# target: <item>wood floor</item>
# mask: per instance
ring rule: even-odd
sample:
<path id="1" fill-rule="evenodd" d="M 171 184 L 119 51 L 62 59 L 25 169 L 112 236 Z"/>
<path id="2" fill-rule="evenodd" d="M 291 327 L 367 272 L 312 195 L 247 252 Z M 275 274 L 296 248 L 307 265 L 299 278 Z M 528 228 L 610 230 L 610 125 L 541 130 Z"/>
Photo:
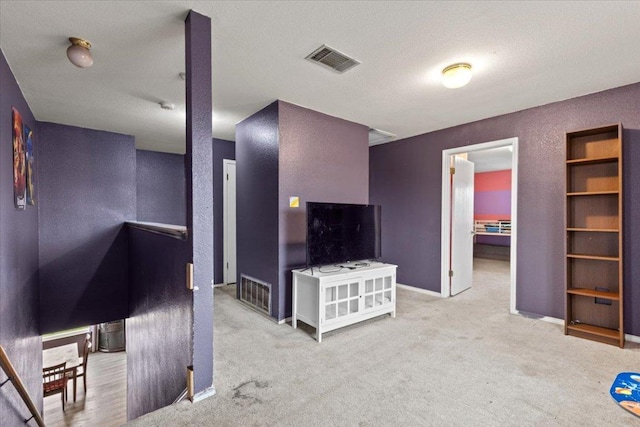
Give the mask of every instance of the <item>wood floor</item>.
<path id="1" fill-rule="evenodd" d="M 122 426 L 126 421 L 126 352 L 120 352 L 108 353 L 96 352 L 90 354 L 88 362 L 87 383 L 87 392 L 85 397 L 81 378 L 78 380 L 77 401 L 73 403 L 73 386 L 71 380 L 68 384 L 69 395 L 63 412 L 59 395 L 55 395 L 44 398 L 44 420 L 47 427 L 68 426 L 90 426 L 101 427 Z"/>

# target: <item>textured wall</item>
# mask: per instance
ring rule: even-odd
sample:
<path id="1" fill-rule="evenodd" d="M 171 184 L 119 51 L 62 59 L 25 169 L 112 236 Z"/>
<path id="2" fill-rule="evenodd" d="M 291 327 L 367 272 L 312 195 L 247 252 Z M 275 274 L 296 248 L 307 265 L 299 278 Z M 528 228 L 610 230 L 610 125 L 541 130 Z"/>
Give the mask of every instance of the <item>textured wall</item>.
<path id="1" fill-rule="evenodd" d="M 214 194 L 213 198 L 214 216 L 214 282 L 218 284 L 223 282 L 223 273 L 224 237 L 223 187 L 225 179 L 223 161 L 225 159 L 235 160 L 235 142 L 213 138 L 213 188 Z"/>
<path id="2" fill-rule="evenodd" d="M 278 102 L 275 102 L 236 125 L 236 154 L 237 260 L 238 282 L 241 274 L 272 284 L 274 294 L 278 291 L 278 161 Z M 277 307 L 274 307 L 273 313 L 277 318 Z"/>
<path id="3" fill-rule="evenodd" d="M 130 136 L 50 123 L 39 123 L 41 147 L 39 152 L 40 220 L 40 328 L 43 333 L 125 318 L 128 314 L 128 269 L 127 236 L 123 226 L 123 222 L 136 219 L 136 183 L 134 138 Z"/>
<path id="4" fill-rule="evenodd" d="M 186 225 L 185 174 L 184 156 L 180 155 L 141 150 L 136 150 L 137 220 L 142 221 L 155 222 L 178 225 Z"/>
<path id="5" fill-rule="evenodd" d="M 193 304 L 191 292 L 185 286 L 185 266 L 190 258 L 190 248 L 186 241 L 147 232 L 143 230 L 129 228 L 130 278 L 130 317 L 126 322 L 127 362 L 127 418 L 131 420 L 144 414 L 168 405 L 186 388 L 187 368 L 192 362 L 192 343 Z"/>
<path id="6" fill-rule="evenodd" d="M 34 142 L 36 169 L 41 155 L 39 148 L 41 141 L 37 124 L 26 102 L 1 50 L 0 51 L 0 345 L 3 346 L 34 400 L 38 409 L 42 411 L 42 397 L 41 374 L 42 362 L 41 355 L 42 345 L 38 330 L 38 206 L 28 205 L 24 211 L 19 211 L 14 208 L 13 193 L 12 105 L 21 113 L 23 122 L 31 128 L 35 135 Z M 22 420 L 29 417 L 29 412 L 12 385 L 7 384 L 0 389 L 0 425 L 22 425 Z M 36 203 L 39 202 L 40 183 L 36 180 Z M 4 381 L 7 376 L 0 372 L 0 381 Z"/>
<path id="7" fill-rule="evenodd" d="M 213 240 L 213 157 L 211 119 L 212 115 L 211 62 L 211 19 L 191 10 L 185 22 L 186 96 L 186 151 L 185 158 L 187 187 L 187 223 L 192 252 L 194 290 L 193 295 L 194 318 L 193 323 L 193 354 L 194 388 L 195 393 L 205 392 L 212 387 L 213 379 Z"/>
<path id="8" fill-rule="evenodd" d="M 369 168 L 368 127 L 324 114 L 285 102 L 279 100 L 279 193 L 280 291 L 278 297 L 280 320 L 291 315 L 291 269 L 306 265 L 306 201 L 367 204 L 369 197 Z M 289 208 L 289 196 L 300 196 L 300 208 Z"/>
<path id="9" fill-rule="evenodd" d="M 640 336 L 640 311 L 633 312 L 632 308 L 640 303 L 640 264 L 630 261 L 640 255 L 640 250 L 636 243 L 640 237 L 640 221 L 632 221 L 639 207 L 640 166 L 640 83 L 446 129 L 370 148 L 370 203 L 382 204 L 383 259 L 398 264 L 398 282 L 440 293 L 440 242 L 441 154 L 444 149 L 513 137 L 519 137 L 518 178 L 518 222 L 517 309 L 525 312 L 559 318 L 564 318 L 564 266 L 565 132 L 621 122 L 625 128 L 625 240 L 625 327 L 627 332 Z"/>

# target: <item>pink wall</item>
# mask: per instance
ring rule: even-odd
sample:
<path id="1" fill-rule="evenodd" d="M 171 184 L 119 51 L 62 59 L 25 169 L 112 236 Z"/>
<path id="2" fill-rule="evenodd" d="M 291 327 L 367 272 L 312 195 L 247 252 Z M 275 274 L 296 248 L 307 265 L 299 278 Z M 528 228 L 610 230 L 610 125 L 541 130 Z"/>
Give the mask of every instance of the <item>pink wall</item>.
<path id="1" fill-rule="evenodd" d="M 479 220 L 502 220 L 511 219 L 511 170 L 496 171 L 476 173 L 474 179 L 474 219 Z"/>

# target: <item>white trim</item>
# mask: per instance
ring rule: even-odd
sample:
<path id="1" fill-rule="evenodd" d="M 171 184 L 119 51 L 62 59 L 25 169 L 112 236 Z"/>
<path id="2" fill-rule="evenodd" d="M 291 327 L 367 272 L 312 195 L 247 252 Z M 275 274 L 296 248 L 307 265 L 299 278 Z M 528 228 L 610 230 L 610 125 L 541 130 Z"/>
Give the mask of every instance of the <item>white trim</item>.
<path id="1" fill-rule="evenodd" d="M 548 316 L 539 316 L 522 312 L 516 310 L 511 313 L 516 315 L 535 320 L 540 320 L 549 323 L 556 324 L 562 326 L 564 326 L 564 320 L 562 319 L 557 318 Z"/>
<path id="2" fill-rule="evenodd" d="M 292 320 L 292 316 L 279 320 L 276 320 L 274 319 L 278 325 L 280 325 L 291 322 Z"/>
<path id="3" fill-rule="evenodd" d="M 399 288 L 414 292 L 428 295 L 440 298 L 442 297 L 440 293 L 408 285 L 400 284 L 396 283 L 396 287 Z"/>
<path id="4" fill-rule="evenodd" d="M 631 342 L 636 343 L 640 343 L 640 337 L 638 336 L 627 334 L 625 334 L 625 340 Z"/>
<path id="5" fill-rule="evenodd" d="M 223 173 L 222 177 L 223 181 L 223 284 L 236 283 L 236 278 L 230 280 L 228 276 L 228 270 L 226 266 L 228 262 L 228 254 L 229 250 L 227 246 L 226 232 L 228 225 L 227 211 L 228 199 L 228 180 L 226 179 L 226 175 L 228 172 L 228 168 L 230 164 L 235 166 L 236 162 L 235 160 L 223 159 Z"/>
<path id="6" fill-rule="evenodd" d="M 216 392 L 213 386 L 212 386 L 198 393 L 197 393 L 193 396 L 192 403 L 195 403 L 212 396 L 216 394 Z"/>
<path id="7" fill-rule="evenodd" d="M 517 248 L 517 216 L 518 162 L 518 137 L 514 137 L 505 139 L 448 149 L 442 151 L 442 187 L 441 212 L 441 298 L 450 298 L 449 279 L 449 265 L 448 261 L 451 243 L 450 238 L 450 202 L 451 194 L 449 169 L 452 155 L 507 146 L 512 146 L 512 169 L 511 210 L 511 229 L 510 264 L 511 285 L 510 294 L 510 312 L 516 314 L 516 294 L 517 288 L 516 284 Z"/>

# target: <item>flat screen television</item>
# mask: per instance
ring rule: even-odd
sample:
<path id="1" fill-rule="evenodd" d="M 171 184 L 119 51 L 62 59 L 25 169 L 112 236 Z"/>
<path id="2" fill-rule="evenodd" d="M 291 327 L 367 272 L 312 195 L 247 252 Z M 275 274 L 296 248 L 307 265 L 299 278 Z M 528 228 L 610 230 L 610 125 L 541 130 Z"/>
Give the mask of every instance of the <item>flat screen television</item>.
<path id="1" fill-rule="evenodd" d="M 377 259 L 381 257 L 381 207 L 377 205 L 307 202 L 307 232 L 306 251 L 308 267 L 371 259 Z"/>

